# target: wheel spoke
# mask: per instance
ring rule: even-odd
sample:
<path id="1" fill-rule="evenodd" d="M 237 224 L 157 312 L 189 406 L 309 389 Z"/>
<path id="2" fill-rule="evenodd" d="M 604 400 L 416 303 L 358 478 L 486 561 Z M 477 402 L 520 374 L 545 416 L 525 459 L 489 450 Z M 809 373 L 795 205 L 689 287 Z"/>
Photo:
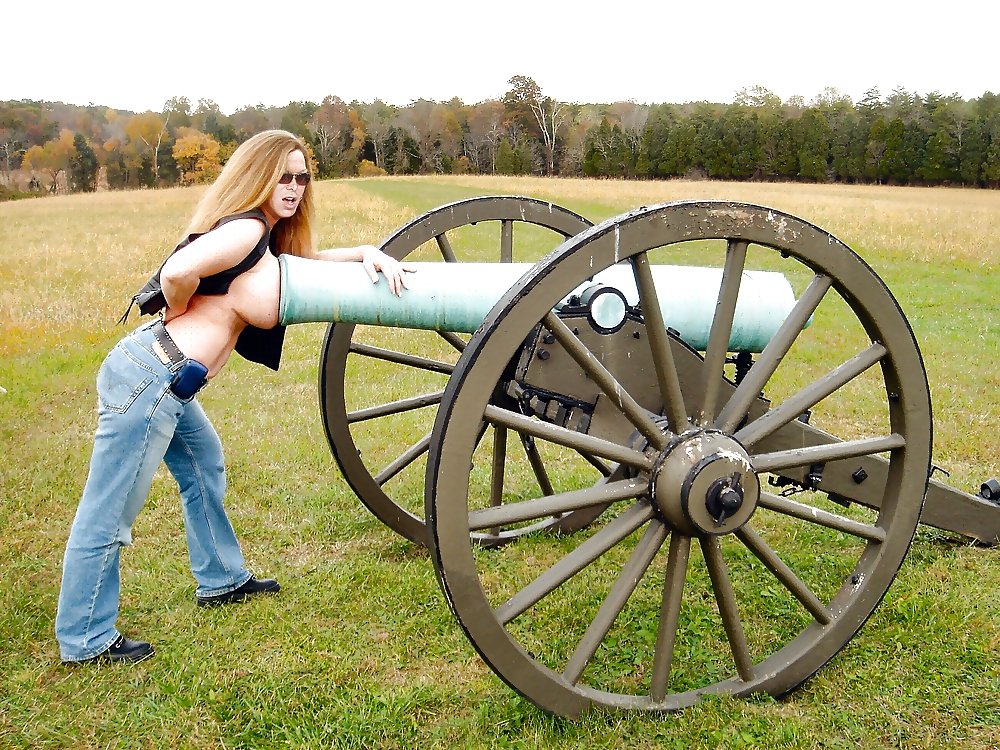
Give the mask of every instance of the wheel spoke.
<path id="1" fill-rule="evenodd" d="M 701 412 L 696 414 L 696 421 L 704 426 L 714 422 L 719 390 L 722 380 L 726 355 L 729 349 L 729 344 L 742 275 L 745 265 L 748 242 L 739 240 L 728 240 L 726 258 L 717 302 L 706 350 L 703 370 L 705 387 Z"/>
<path id="2" fill-rule="evenodd" d="M 827 625 L 831 620 L 830 614 L 825 606 L 778 556 L 751 527 L 745 525 L 734 533 L 759 561 L 765 565 L 779 581 L 813 616 L 820 624 Z"/>
<path id="3" fill-rule="evenodd" d="M 754 401 L 770 379 L 832 284 L 832 278 L 818 273 L 800 298 L 730 398 L 715 422 L 715 428 L 731 434 L 746 415 Z"/>
<path id="4" fill-rule="evenodd" d="M 645 454 L 603 439 L 580 433 L 491 405 L 487 405 L 484 412 L 484 419 L 495 425 L 501 425 L 522 433 L 570 448 L 617 461 L 631 467 L 649 470 L 653 469 L 653 460 Z"/>
<path id="5" fill-rule="evenodd" d="M 886 355 L 887 349 L 880 343 L 875 343 L 870 346 L 844 363 L 804 388 L 779 405 L 737 432 L 734 437 L 746 446 L 752 445 L 776 431 L 874 365 Z"/>
<path id="6" fill-rule="evenodd" d="M 463 352 L 467 346 L 467 342 L 454 332 L 446 331 L 436 331 L 437 334 L 459 352 Z"/>
<path id="7" fill-rule="evenodd" d="M 881 527 L 863 523 L 798 502 L 763 491 L 758 502 L 760 506 L 779 513 L 875 542 L 884 542 L 886 535 L 885 530 Z"/>
<path id="8" fill-rule="evenodd" d="M 501 244 L 500 263 L 512 263 L 513 225 L 513 220 L 502 220 L 501 225 Z"/>
<path id="9" fill-rule="evenodd" d="M 428 450 L 431 438 L 431 433 L 429 432 L 419 441 L 413 445 L 382 470 L 379 474 L 374 477 L 376 483 L 381 486 Z"/>
<path id="10" fill-rule="evenodd" d="M 609 477 L 613 474 L 614 469 L 606 464 L 602 461 L 589 453 L 582 451 L 578 451 L 579 454 L 605 477 Z"/>
<path id="11" fill-rule="evenodd" d="M 585 489 L 570 491 L 516 503 L 509 503 L 501 506 L 469 511 L 469 521 L 470 531 L 542 518 L 560 513 L 606 504 L 621 500 L 636 498 L 647 492 L 649 483 L 643 479 L 627 479 L 609 483 L 604 483 Z"/>
<path id="12" fill-rule="evenodd" d="M 646 251 L 632 257 L 631 262 L 637 286 L 642 313 L 650 346 L 661 397 L 670 428 L 675 433 L 679 434 L 686 431 L 688 423 L 684 401 L 670 343 L 652 276 Z"/>
<path id="13" fill-rule="evenodd" d="M 666 697 L 666 691 L 671 670 L 683 591 L 689 555 L 691 538 L 674 531 L 671 536 L 666 573 L 663 591 L 657 641 L 655 649 L 651 680 L 651 697 L 654 702 L 662 702 Z"/>
<path id="14" fill-rule="evenodd" d="M 453 263 L 458 262 L 449 240 L 445 232 L 443 232 L 436 236 L 435 239 L 437 243 L 445 262 Z"/>
<path id="15" fill-rule="evenodd" d="M 349 424 L 422 408 L 440 403 L 443 396 L 443 391 L 421 395 L 347 413 L 347 420 Z"/>
<path id="16" fill-rule="evenodd" d="M 754 667 L 749 652 L 741 622 L 730 577 L 723 557 L 718 537 L 707 536 L 700 538 L 703 553 L 712 583 L 715 596 L 733 657 L 741 680 L 748 683 L 754 679 Z"/>
<path id="17" fill-rule="evenodd" d="M 350 345 L 350 351 L 359 355 L 410 366 L 416 368 L 451 375 L 456 367 L 452 364 L 404 353 L 369 345 L 353 342 Z"/>
<path id="18" fill-rule="evenodd" d="M 543 462 L 535 444 L 533 436 L 519 433 L 520 439 L 526 455 L 543 495 L 548 496 L 553 495 L 554 491 Z"/>
<path id="19" fill-rule="evenodd" d="M 574 652 L 565 669 L 563 676 L 571 685 L 576 683 L 627 602 L 664 541 L 668 532 L 668 527 L 660 521 L 653 520 L 634 549 L 616 581 Z"/>
<path id="20" fill-rule="evenodd" d="M 544 317 L 544 324 L 571 356 L 611 401 L 647 439 L 656 448 L 661 450 L 667 445 L 667 438 L 652 419 L 648 411 L 641 407 L 594 355 L 556 314 L 551 311 Z"/>
<path id="21" fill-rule="evenodd" d="M 491 507 L 498 507 L 502 505 L 502 500 L 507 449 L 507 427 L 494 426 L 493 456 L 491 478 L 490 503 Z M 500 525 L 491 527 L 490 533 L 495 536 L 500 534 Z"/>
<path id="22" fill-rule="evenodd" d="M 506 624 L 539 601 L 647 522 L 654 515 L 650 503 L 641 500 L 605 526 L 590 538 L 562 558 L 545 572 L 494 611 L 495 616 L 502 625 Z"/>
<path id="23" fill-rule="evenodd" d="M 757 472 L 771 472 L 808 465 L 880 453 L 905 447 L 906 441 L 903 436 L 894 433 L 882 437 L 840 442 L 754 455 L 751 460 Z"/>

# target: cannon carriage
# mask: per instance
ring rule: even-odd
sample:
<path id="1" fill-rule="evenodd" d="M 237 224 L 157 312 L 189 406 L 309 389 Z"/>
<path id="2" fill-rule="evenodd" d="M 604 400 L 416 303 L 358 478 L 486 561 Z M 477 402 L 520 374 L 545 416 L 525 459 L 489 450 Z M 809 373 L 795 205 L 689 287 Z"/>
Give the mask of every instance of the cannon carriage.
<path id="1" fill-rule="evenodd" d="M 808 679 L 854 636 L 878 604 L 900 568 L 919 520 L 993 544 L 1000 533 L 1000 514 L 992 500 L 930 482 L 932 408 L 918 345 L 896 300 L 871 268 L 835 237 L 796 217 L 753 205 L 701 200 L 645 207 L 594 226 L 573 212 L 525 197 L 462 200 L 417 218 L 384 241 L 381 249 L 400 259 L 430 245 L 445 263 L 422 266 L 402 300 L 312 262 L 282 257 L 282 323 L 333 320 L 324 342 L 320 370 L 320 403 L 331 448 L 348 482 L 371 511 L 396 532 L 429 548 L 443 592 L 459 623 L 487 664 L 515 690 L 547 711 L 573 717 L 590 706 L 658 711 L 680 709 L 707 692 L 787 694 Z M 461 267 L 454 237 L 477 224 L 499 228 L 499 265 Z M 372 365 L 395 368 L 394 391 L 386 402 L 351 409 L 349 395 L 373 381 Z M 521 230 L 550 233 L 553 251 L 532 267 L 514 265 L 514 236 Z M 393 484 L 403 472 L 418 473 L 426 456 L 423 513 L 413 503 L 413 485 Z M 358 323 L 399 328 L 374 342 L 360 339 Z M 363 438 L 385 421 L 376 449 Z M 448 378 L 438 391 L 425 391 L 429 377 Z M 405 338 L 429 330 L 417 344 Z M 351 303 L 352 289 L 368 297 Z"/>

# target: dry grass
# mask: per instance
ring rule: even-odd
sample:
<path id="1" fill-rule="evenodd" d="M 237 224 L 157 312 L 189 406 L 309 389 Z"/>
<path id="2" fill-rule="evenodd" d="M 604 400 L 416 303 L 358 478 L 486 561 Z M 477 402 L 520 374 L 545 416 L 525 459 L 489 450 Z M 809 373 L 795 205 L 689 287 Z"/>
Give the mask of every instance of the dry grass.
<path id="1" fill-rule="evenodd" d="M 608 205 L 625 211 L 638 206 L 686 199 L 723 199 L 749 202 L 776 208 L 806 219 L 829 231 L 860 252 L 870 251 L 889 258 L 936 264 L 959 262 L 973 264 L 995 264 L 1000 258 L 1000 192 L 987 190 L 874 186 L 816 185 L 793 183 L 733 183 L 680 180 L 643 182 L 610 180 L 595 181 L 522 178 L 515 183 L 524 194 L 543 197 L 560 203 Z M 509 178 L 454 178 L 451 183 L 504 193 L 512 186 Z"/>

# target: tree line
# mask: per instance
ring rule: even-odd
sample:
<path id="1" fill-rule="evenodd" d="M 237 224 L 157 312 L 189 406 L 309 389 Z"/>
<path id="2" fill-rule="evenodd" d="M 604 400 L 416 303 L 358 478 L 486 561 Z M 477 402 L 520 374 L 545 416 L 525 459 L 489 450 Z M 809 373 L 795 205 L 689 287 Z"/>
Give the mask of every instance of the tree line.
<path id="1" fill-rule="evenodd" d="M 246 106 L 226 116 L 212 100 L 169 99 L 160 112 L 135 113 L 100 107 L 33 101 L 0 101 L 0 190 L 9 194 L 156 187 L 212 181 L 237 146 L 255 133 L 277 127 L 296 133 L 309 145 L 318 178 L 433 173 L 529 174 L 629 178 L 699 177 L 736 180 L 766 180 L 1000 187 L 1000 97 L 989 92 L 973 100 L 933 93 L 922 96 L 899 88 L 884 96 L 873 88 L 857 103 L 837 89 L 827 89 L 807 103 L 799 96 L 785 101 L 760 86 L 739 91 L 733 103 L 641 104 L 634 102 L 579 104 L 562 102 L 546 95 L 531 77 L 514 76 L 504 97 L 469 105 L 456 98 L 442 103 L 421 98 L 405 106 L 342 100 L 333 94 L 318 102 L 291 102 L 283 107 Z"/>

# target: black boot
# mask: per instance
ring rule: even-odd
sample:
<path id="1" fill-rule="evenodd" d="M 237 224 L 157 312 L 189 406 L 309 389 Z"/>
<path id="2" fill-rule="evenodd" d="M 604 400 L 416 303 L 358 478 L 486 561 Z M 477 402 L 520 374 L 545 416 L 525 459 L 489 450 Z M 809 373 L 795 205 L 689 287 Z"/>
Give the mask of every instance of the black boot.
<path id="1" fill-rule="evenodd" d="M 137 663 L 151 656 L 155 653 L 151 643 L 129 639 L 120 634 L 118 639 L 107 649 L 102 653 L 88 659 L 82 660 L 76 663 L 99 662 L 124 662 Z"/>
<path id="2" fill-rule="evenodd" d="M 249 597 L 266 593 L 277 593 L 281 588 L 275 579 L 259 579 L 253 576 L 249 580 L 235 590 L 214 596 L 196 596 L 198 607 L 214 606 L 241 601 Z"/>

